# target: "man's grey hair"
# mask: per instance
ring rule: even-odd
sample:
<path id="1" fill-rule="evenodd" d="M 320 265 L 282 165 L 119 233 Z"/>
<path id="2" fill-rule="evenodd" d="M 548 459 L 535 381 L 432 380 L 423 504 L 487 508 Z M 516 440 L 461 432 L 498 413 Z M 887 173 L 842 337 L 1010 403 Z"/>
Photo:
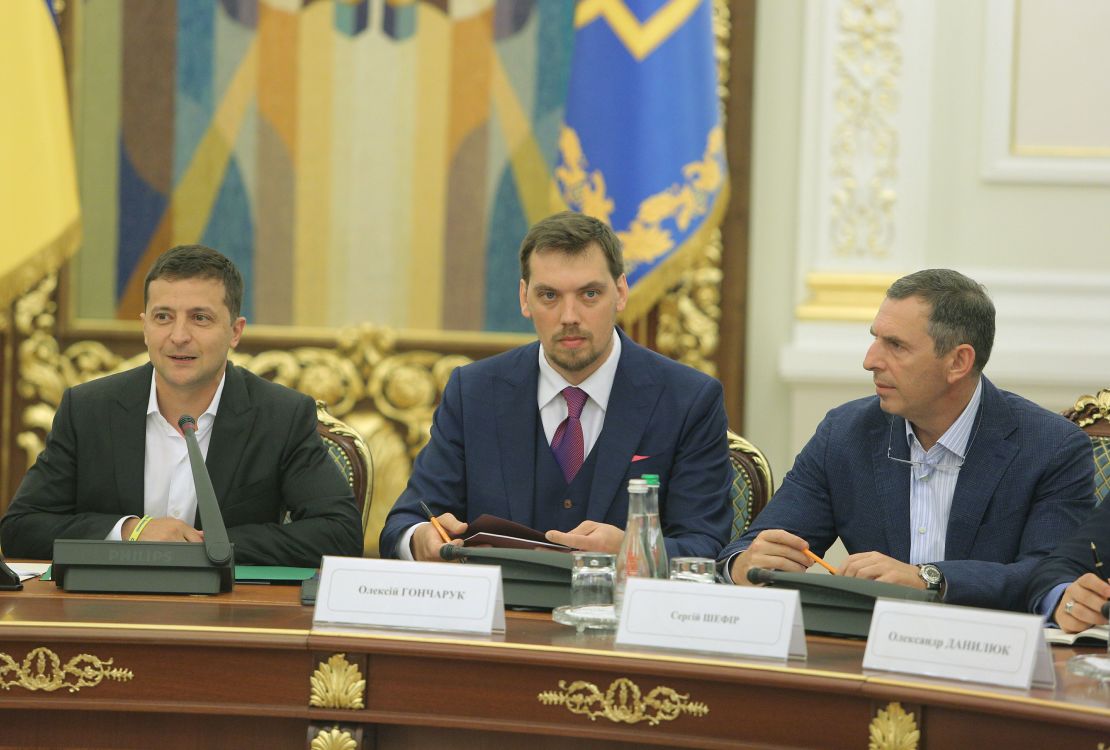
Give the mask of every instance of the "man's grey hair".
<path id="1" fill-rule="evenodd" d="M 965 343 L 971 345 L 975 353 L 974 367 L 977 373 L 981 373 L 989 358 L 995 333 L 995 308 L 984 287 L 977 282 L 956 271 L 949 269 L 927 269 L 902 277 L 891 285 L 886 294 L 887 298 L 895 300 L 918 297 L 931 306 L 927 332 L 934 341 L 936 355 L 940 356 Z"/>

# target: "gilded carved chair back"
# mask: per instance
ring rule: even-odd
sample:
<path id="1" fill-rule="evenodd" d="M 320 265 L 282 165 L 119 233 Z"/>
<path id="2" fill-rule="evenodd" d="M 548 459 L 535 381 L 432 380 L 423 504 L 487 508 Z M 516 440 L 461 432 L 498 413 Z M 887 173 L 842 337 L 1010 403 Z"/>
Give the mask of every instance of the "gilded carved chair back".
<path id="1" fill-rule="evenodd" d="M 368 446 L 359 433 L 343 422 L 330 414 L 325 403 L 316 399 L 317 419 L 317 431 L 323 441 L 329 457 L 340 470 L 352 488 L 362 521 L 362 530 L 365 537 L 369 516 L 374 480 L 374 469 L 372 457 Z"/>
<path id="2" fill-rule="evenodd" d="M 1110 389 L 1102 389 L 1095 396 L 1087 395 L 1080 397 L 1072 408 L 1063 412 L 1064 416 L 1075 423 L 1088 434 L 1091 439 L 1095 469 L 1095 502 L 1096 506 L 1102 503 L 1110 493 Z"/>
<path id="3" fill-rule="evenodd" d="M 749 441 L 728 429 L 727 434 L 732 478 L 729 495 L 730 504 L 732 508 L 732 518 L 730 541 L 734 541 L 745 533 L 752 521 L 765 506 L 773 494 L 773 479 L 770 466 L 763 453 Z"/>

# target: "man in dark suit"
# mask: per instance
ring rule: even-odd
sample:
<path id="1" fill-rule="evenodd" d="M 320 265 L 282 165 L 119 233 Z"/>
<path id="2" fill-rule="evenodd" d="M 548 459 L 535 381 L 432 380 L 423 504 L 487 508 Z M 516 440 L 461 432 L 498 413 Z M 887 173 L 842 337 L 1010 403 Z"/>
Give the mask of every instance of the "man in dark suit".
<path id="1" fill-rule="evenodd" d="M 197 435 L 238 563 L 317 566 L 322 555 L 361 555 L 361 522 L 350 488 L 327 454 L 316 432 L 315 406 L 310 398 L 229 364 L 228 351 L 239 343 L 246 321 L 239 315 L 244 283 L 233 263 L 218 252 L 202 246 L 182 246 L 168 251 L 155 262 L 145 281 L 145 311 L 140 317 L 151 363 L 65 390 L 44 450 L 25 476 L 0 525 L 0 544 L 7 556 L 50 559 L 55 538 L 201 542 L 204 532 L 195 527 L 197 504 L 184 439 L 177 426 L 180 415 L 196 416 Z M 290 523 L 279 523 L 288 510 Z"/>
<path id="2" fill-rule="evenodd" d="M 1076 532 L 1036 565 L 1029 580 L 1027 598 L 1029 611 L 1049 615 L 1065 632 L 1079 632 L 1095 625 L 1106 624 L 1107 620 L 1101 613 L 1101 608 L 1110 598 L 1110 568 L 1101 565 L 1102 557 L 1110 547 L 1110 502 L 1105 501 L 1082 522 Z"/>
<path id="3" fill-rule="evenodd" d="M 1074 529 L 1093 502 L 1093 463 L 1089 439 L 1070 422 L 1014 394 L 998 390 L 981 374 L 994 340 L 994 306 L 980 285 L 955 271 L 936 269 L 910 274 L 891 285 L 871 327 L 874 340 L 862 363 L 873 375 L 877 395 L 846 404 L 829 412 L 796 460 L 777 494 L 744 536 L 721 553 L 733 581 L 746 585 L 748 569 L 757 567 L 799 572 L 811 566 L 806 549 L 822 554 L 839 535 L 850 554 L 838 574 L 936 590 L 947 602 L 1024 611 L 1023 591 L 1033 566 Z"/>
<path id="4" fill-rule="evenodd" d="M 715 556 L 727 538 L 729 473 L 722 387 L 716 380 L 640 347 L 615 328 L 617 313 L 625 308 L 628 292 L 619 241 L 606 224 L 587 216 L 566 211 L 536 223 L 522 243 L 519 294 L 522 314 L 534 322 L 539 341 L 453 371 L 435 415 L 430 442 L 416 459 L 410 481 L 387 518 L 379 543 L 383 556 L 436 561 L 443 543 L 418 505 L 425 501 L 450 534 L 464 534 L 468 522 L 485 513 L 499 516 L 545 531 L 548 540 L 587 550 L 618 551 L 627 515 L 626 480 L 653 472 L 661 477 L 660 514 L 668 554 Z"/>

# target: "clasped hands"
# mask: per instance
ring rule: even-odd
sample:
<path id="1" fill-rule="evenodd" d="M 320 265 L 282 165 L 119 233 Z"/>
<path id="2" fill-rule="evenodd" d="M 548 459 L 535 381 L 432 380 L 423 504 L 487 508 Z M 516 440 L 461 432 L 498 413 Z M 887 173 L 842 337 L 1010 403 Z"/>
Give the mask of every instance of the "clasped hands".
<path id="1" fill-rule="evenodd" d="M 624 531 L 612 525 L 587 520 L 567 532 L 552 530 L 546 532 L 545 537 L 550 542 L 582 550 L 615 553 L 619 551 L 624 535 Z M 423 523 L 416 527 L 410 542 L 413 558 L 418 561 L 441 561 L 440 550 L 445 543 L 431 523 Z M 437 516 L 438 522 L 451 537 L 456 537 L 466 533 L 467 523 L 458 520 L 451 512 Z M 459 545 L 463 543 L 462 539 L 454 538 L 448 544 Z"/>
<path id="2" fill-rule="evenodd" d="M 169 517 L 151 519 L 140 533 L 137 541 L 203 542 L 204 535 L 202 531 L 195 529 L 181 520 Z M 133 517 L 125 520 L 121 527 L 121 536 L 123 540 L 128 540 L 132 532 L 141 519 Z"/>
<path id="3" fill-rule="evenodd" d="M 805 572 L 814 562 L 804 554 L 809 545 L 805 539 L 780 529 L 768 529 L 759 533 L 749 548 L 735 558 L 730 572 L 733 583 L 750 586 L 747 576 L 749 570 L 754 567 L 790 572 Z M 872 580 L 924 589 L 925 585 L 919 574 L 917 566 L 902 562 L 876 551 L 851 554 L 835 574 L 842 576 Z"/>

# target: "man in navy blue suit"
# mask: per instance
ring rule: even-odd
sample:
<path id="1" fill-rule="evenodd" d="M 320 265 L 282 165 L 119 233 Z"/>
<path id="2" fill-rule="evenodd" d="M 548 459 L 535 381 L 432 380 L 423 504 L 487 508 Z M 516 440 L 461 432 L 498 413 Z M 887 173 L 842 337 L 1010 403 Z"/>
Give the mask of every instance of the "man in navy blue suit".
<path id="1" fill-rule="evenodd" d="M 485 513 L 545 531 L 548 540 L 581 549 L 616 552 L 620 548 L 627 512 L 626 481 L 644 474 L 658 474 L 661 480 L 660 515 L 668 554 L 716 557 L 727 538 L 730 517 L 728 491 L 730 482 L 722 388 L 718 381 L 641 347 L 616 328 L 617 315 L 625 306 L 629 292 L 618 238 L 604 223 L 584 215 L 563 211 L 533 225 L 521 246 L 519 295 L 522 314 L 533 321 L 539 341 L 453 371 L 434 417 L 430 442 L 417 457 L 408 485 L 388 515 L 379 541 L 382 556 L 437 561 L 443 542 L 419 507 L 425 501 L 449 534 L 465 534 L 468 522 Z"/>
<path id="2" fill-rule="evenodd" d="M 734 583 L 748 584 L 747 573 L 752 566 L 800 573 L 811 565 L 806 548 L 821 556 L 839 535 L 850 554 L 837 574 L 937 590 L 946 602 L 1014 610 L 1025 610 L 1024 590 L 1034 565 L 1072 532 L 1093 504 L 1093 461 L 1089 439 L 1070 422 L 1014 394 L 997 389 L 981 374 L 993 345 L 995 309 L 980 284 L 954 271 L 934 268 L 906 276 L 892 284 L 870 328 L 874 338 L 862 365 L 872 373 L 877 395 L 848 403 L 829 412 L 786 476 L 779 491 L 743 537 L 727 547 L 721 556 Z"/>
<path id="3" fill-rule="evenodd" d="M 1110 567 L 1102 564 L 1102 557 L 1110 548 L 1110 501 L 1105 501 L 1085 519 L 1076 532 L 1037 565 L 1032 574 L 1027 591 L 1029 611 L 1050 616 L 1065 632 L 1079 632 L 1093 626 L 1107 623 L 1101 612 L 1102 607 L 1110 598 Z"/>

